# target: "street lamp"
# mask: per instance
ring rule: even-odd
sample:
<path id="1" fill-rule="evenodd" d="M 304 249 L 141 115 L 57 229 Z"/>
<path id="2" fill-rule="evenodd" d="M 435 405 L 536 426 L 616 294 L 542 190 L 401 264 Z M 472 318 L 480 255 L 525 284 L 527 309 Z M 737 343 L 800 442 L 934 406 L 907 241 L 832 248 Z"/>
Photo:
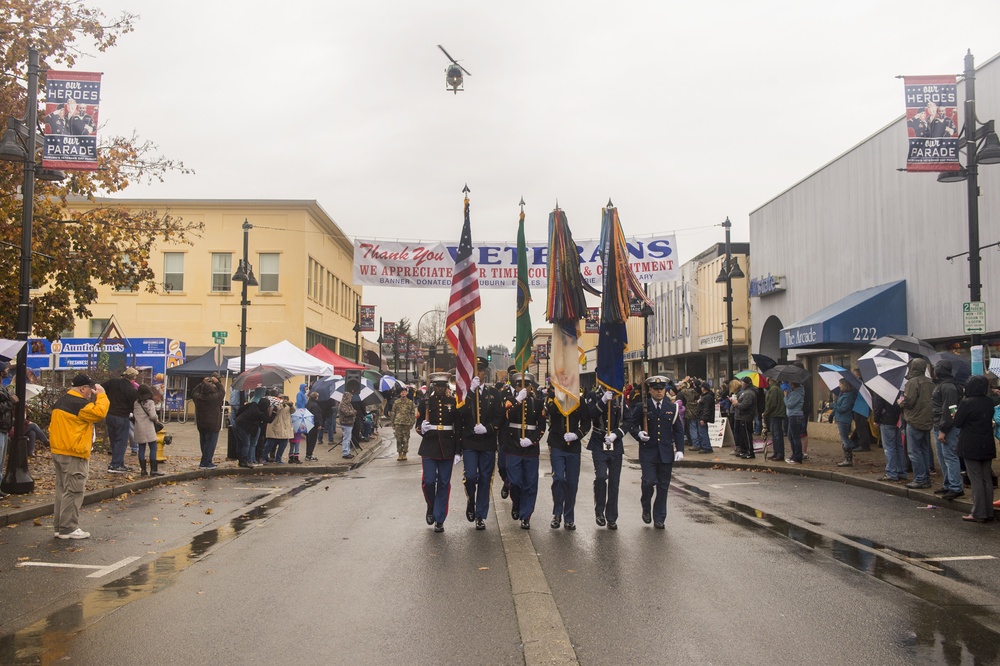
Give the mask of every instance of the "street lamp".
<path id="1" fill-rule="evenodd" d="M 994 128 L 994 120 L 990 120 L 980 123 L 976 116 L 975 93 L 975 74 L 974 59 L 970 49 L 965 57 L 965 118 L 964 139 L 958 148 L 966 147 L 966 166 L 958 171 L 941 172 L 937 178 L 938 182 L 948 183 L 965 181 L 967 185 L 968 215 L 970 302 L 979 302 L 981 298 L 979 219 L 978 199 L 979 195 L 978 176 L 978 164 L 1000 164 L 1000 141 Z M 982 334 L 973 333 L 971 343 L 973 349 L 982 346 Z M 980 375 L 983 371 L 983 367 L 973 367 L 973 372 Z"/>
<path id="2" fill-rule="evenodd" d="M 253 273 L 252 267 L 249 262 L 248 251 L 248 242 L 249 230 L 253 227 L 246 218 L 243 224 L 243 255 L 236 272 L 232 277 L 233 281 L 242 283 L 241 296 L 241 331 L 240 354 L 240 373 L 244 372 L 246 368 L 247 326 L 247 310 L 250 303 L 248 299 L 248 286 L 255 286 L 259 284 Z"/>
<path id="3" fill-rule="evenodd" d="M 745 277 L 737 261 L 731 254 L 730 238 L 732 225 L 728 217 L 722 225 L 725 231 L 725 262 L 715 283 L 726 283 L 726 295 L 724 299 L 727 305 L 727 317 L 726 321 L 727 333 L 727 360 L 728 364 L 727 371 L 728 375 L 727 382 L 734 375 L 733 346 L 733 307 L 732 280 Z"/>
<path id="4" fill-rule="evenodd" d="M 27 342 L 31 326 L 31 246 L 35 179 L 60 180 L 66 176 L 60 172 L 37 168 L 34 160 L 39 141 L 37 132 L 39 52 L 30 48 L 28 55 L 26 116 L 24 122 L 10 117 L 3 140 L 0 144 L 0 160 L 23 163 L 24 174 L 22 193 L 22 226 L 19 293 L 16 339 Z M 17 402 L 14 413 L 14 433 L 6 470 L 0 482 L 0 492 L 24 494 L 33 492 L 35 483 L 29 472 L 27 461 L 27 443 L 24 430 L 25 422 L 27 371 L 27 343 L 18 351 L 15 380 Z"/>

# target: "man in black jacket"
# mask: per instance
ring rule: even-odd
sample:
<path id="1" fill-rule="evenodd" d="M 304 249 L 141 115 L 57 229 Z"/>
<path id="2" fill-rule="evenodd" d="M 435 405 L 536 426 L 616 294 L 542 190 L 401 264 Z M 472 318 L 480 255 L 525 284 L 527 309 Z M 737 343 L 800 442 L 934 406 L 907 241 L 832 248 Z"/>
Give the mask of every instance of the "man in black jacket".
<path id="1" fill-rule="evenodd" d="M 137 395 L 137 385 L 133 382 L 139 373 L 135 368 L 129 367 L 122 373 L 121 377 L 109 380 L 101 384 L 111 404 L 106 418 L 106 422 L 111 449 L 111 459 L 108 469 L 109 473 L 129 473 L 131 469 L 125 466 L 124 458 L 128 445 L 130 418 Z"/>
<path id="2" fill-rule="evenodd" d="M 935 386 L 931 395 L 932 439 L 936 444 L 938 456 L 943 468 L 943 486 L 933 492 L 949 500 L 964 496 L 959 458 L 957 452 L 959 436 L 959 428 L 955 427 L 953 416 L 962 397 L 962 390 L 955 381 L 951 361 L 943 360 L 935 364 Z"/>
<path id="3" fill-rule="evenodd" d="M 505 425 L 500 396 L 496 389 L 486 383 L 487 359 L 479 357 L 477 361 L 477 374 L 471 381 L 470 390 L 462 407 L 458 410 L 462 422 L 461 437 L 464 472 L 464 483 L 467 499 L 466 517 L 471 522 L 475 522 L 476 530 L 484 530 L 489 507 L 489 499 L 495 464 L 498 430 Z"/>

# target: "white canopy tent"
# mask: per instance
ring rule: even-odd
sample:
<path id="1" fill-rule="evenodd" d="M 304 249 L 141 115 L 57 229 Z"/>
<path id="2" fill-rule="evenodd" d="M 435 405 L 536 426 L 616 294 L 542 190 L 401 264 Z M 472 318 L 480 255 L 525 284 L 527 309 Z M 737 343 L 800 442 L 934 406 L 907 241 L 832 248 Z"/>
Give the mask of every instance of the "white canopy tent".
<path id="1" fill-rule="evenodd" d="M 324 362 L 296 347 L 286 339 L 271 346 L 246 355 L 245 368 L 249 370 L 260 365 L 270 365 L 280 367 L 297 375 L 322 376 L 327 377 L 335 375 L 334 368 L 329 364 Z M 231 373 L 240 373 L 240 358 L 236 357 L 228 362 L 228 367 Z"/>

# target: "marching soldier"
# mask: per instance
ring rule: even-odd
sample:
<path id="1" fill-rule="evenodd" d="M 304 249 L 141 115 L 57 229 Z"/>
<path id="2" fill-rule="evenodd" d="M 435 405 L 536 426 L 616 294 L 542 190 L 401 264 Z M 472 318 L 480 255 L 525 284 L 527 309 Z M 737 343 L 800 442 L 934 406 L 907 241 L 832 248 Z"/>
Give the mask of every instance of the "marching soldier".
<path id="1" fill-rule="evenodd" d="M 537 387 L 532 373 L 514 374 L 512 384 L 518 392 L 505 403 L 507 430 L 506 445 L 508 478 L 512 503 L 511 517 L 515 520 L 521 519 L 521 529 L 530 529 L 530 519 L 534 510 L 538 487 L 539 457 L 539 443 L 545 431 L 544 403 L 534 394 Z M 522 389 L 522 376 L 524 384 Z"/>
<path id="2" fill-rule="evenodd" d="M 567 415 L 562 414 L 554 398 L 549 398 L 546 403 L 546 410 L 549 422 L 549 427 L 547 441 L 550 448 L 550 459 L 552 470 L 553 517 L 550 526 L 554 529 L 559 529 L 561 520 L 565 519 L 565 530 L 575 530 L 575 504 L 579 483 L 582 440 L 591 427 L 588 409 L 581 403 Z"/>
<path id="3" fill-rule="evenodd" d="M 432 373 L 429 378 L 433 390 L 419 406 L 415 427 L 422 437 L 418 452 L 422 459 L 422 489 L 427 506 L 426 521 L 428 525 L 434 524 L 434 532 L 443 532 L 448 508 L 452 470 L 460 455 L 460 433 L 455 430 L 458 419 L 455 399 L 447 394 L 449 375 L 445 373 Z"/>
<path id="4" fill-rule="evenodd" d="M 652 520 L 656 529 L 664 529 L 667 510 L 667 495 L 673 463 L 683 459 L 684 431 L 682 420 L 678 416 L 677 406 L 666 397 L 667 378 L 659 375 L 646 379 L 648 395 L 634 403 L 627 418 L 627 429 L 639 443 L 639 458 L 641 469 L 641 491 L 642 521 L 648 525 Z M 652 498 L 652 512 L 650 505 Z"/>
<path id="5" fill-rule="evenodd" d="M 484 530 L 489 507 L 490 489 L 494 472 L 498 430 L 505 425 L 500 396 L 496 389 L 486 384 L 486 371 L 489 365 L 487 359 L 478 357 L 477 374 L 472 380 L 463 407 L 459 409 L 461 420 L 462 454 L 464 466 L 464 485 L 468 501 L 466 515 L 468 520 L 475 523 L 476 530 Z"/>
<path id="6" fill-rule="evenodd" d="M 507 441 L 509 432 L 505 425 L 499 429 L 498 436 L 498 452 L 497 459 L 498 473 L 502 480 L 502 484 L 500 494 L 502 499 L 506 499 L 509 495 L 510 484 L 508 479 L 507 470 Z M 510 365 L 507 370 L 508 382 L 499 390 L 502 412 L 507 402 L 513 403 L 517 392 L 511 384 L 511 380 L 516 372 L 516 365 Z"/>
<path id="7" fill-rule="evenodd" d="M 589 394 L 587 403 L 593 428 L 587 448 L 591 451 L 595 470 L 594 490 L 596 521 L 599 526 L 605 526 L 616 531 L 619 512 L 618 504 L 621 472 L 623 463 L 625 430 L 622 411 L 622 398 L 610 390 L 602 391 L 598 390 Z"/>

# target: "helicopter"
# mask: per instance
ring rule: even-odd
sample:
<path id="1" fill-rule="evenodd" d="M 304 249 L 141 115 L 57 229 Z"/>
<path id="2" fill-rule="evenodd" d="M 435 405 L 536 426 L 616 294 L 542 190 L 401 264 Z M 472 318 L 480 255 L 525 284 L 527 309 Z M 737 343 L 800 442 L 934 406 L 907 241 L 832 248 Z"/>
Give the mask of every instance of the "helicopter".
<path id="1" fill-rule="evenodd" d="M 446 71 L 446 90 L 451 89 L 456 96 L 458 91 L 464 91 L 463 84 L 463 73 L 471 76 L 471 73 L 463 67 L 453 58 L 448 53 L 442 45 L 437 46 L 446 56 L 451 62 Z"/>

